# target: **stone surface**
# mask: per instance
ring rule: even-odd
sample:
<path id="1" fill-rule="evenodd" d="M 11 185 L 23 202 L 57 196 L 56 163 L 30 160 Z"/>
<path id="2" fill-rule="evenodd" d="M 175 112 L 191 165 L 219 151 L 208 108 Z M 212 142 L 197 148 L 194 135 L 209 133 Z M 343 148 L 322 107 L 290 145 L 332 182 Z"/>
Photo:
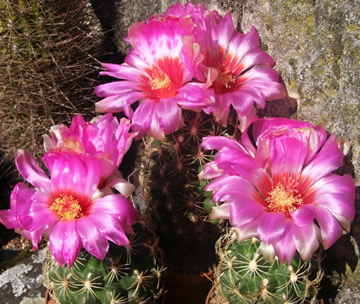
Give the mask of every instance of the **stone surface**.
<path id="1" fill-rule="evenodd" d="M 29 304 L 44 303 L 43 297 L 47 288 L 44 285 L 43 268 L 43 264 L 45 260 L 46 253 L 46 249 L 43 249 L 37 252 L 20 264 L 8 269 L 0 274 L 0 283 L 1 303 L 6 304 Z"/>

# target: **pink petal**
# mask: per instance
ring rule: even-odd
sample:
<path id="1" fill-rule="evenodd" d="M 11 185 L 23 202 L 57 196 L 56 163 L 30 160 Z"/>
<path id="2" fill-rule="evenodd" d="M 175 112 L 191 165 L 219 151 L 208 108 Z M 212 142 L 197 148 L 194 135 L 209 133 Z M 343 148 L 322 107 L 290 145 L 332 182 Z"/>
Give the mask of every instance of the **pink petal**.
<path id="1" fill-rule="evenodd" d="M 230 112 L 230 106 L 231 104 L 224 94 L 216 94 L 215 96 L 216 102 L 215 100 L 215 105 L 212 110 L 215 120 L 220 124 L 226 127 L 226 123 Z M 212 108 L 212 106 L 209 107 Z"/>
<path id="2" fill-rule="evenodd" d="M 127 226 L 131 226 L 134 222 L 138 216 L 138 212 L 133 206 L 128 199 L 123 196 L 119 194 L 114 194 L 112 195 L 108 195 L 104 197 L 98 199 L 94 201 L 90 212 L 94 214 L 104 213 L 112 216 L 118 219 L 123 225 Z"/>
<path id="3" fill-rule="evenodd" d="M 250 239 L 254 237 L 258 237 L 258 230 L 257 232 L 258 224 L 259 224 L 258 221 L 254 221 L 239 227 L 235 227 L 231 228 L 234 229 L 236 233 L 236 237 L 239 242 L 243 241 L 244 240 Z"/>
<path id="4" fill-rule="evenodd" d="M 261 240 L 268 244 L 275 243 L 281 239 L 285 231 L 286 219 L 284 213 L 268 212 L 261 216 L 258 220 L 259 222 L 257 231 L 259 236 Z"/>
<path id="5" fill-rule="evenodd" d="M 303 227 L 310 226 L 312 223 L 314 219 L 316 214 L 316 210 L 314 206 L 310 205 L 307 205 L 303 204 L 297 210 L 290 212 L 290 215 L 294 224 L 299 227 Z"/>
<path id="6" fill-rule="evenodd" d="M 325 209 L 317 209 L 316 220 L 318 221 L 320 228 L 322 240 L 323 245 L 325 250 L 327 249 L 335 243 L 342 235 L 342 229 L 338 222 L 335 218 L 330 212 Z"/>
<path id="7" fill-rule="evenodd" d="M 307 164 L 303 171 L 303 175 L 307 177 L 311 178 L 311 180 L 315 181 L 319 179 L 333 171 L 338 168 L 342 166 L 343 162 L 343 156 L 340 150 L 339 150 L 337 141 L 335 135 L 331 135 L 328 139 L 323 146 L 320 151 L 313 159 L 310 163 Z"/>
<path id="8" fill-rule="evenodd" d="M 212 207 L 210 217 L 212 219 L 229 219 L 230 217 L 230 212 L 231 204 L 229 203 L 224 203 L 219 206 L 215 207 Z"/>
<path id="9" fill-rule="evenodd" d="M 23 227 L 23 225 L 19 222 L 17 218 L 14 214 L 12 210 L 0 210 L 0 222 L 4 225 L 5 225 L 7 229 L 13 229 L 21 227 Z"/>
<path id="10" fill-rule="evenodd" d="M 76 225 L 76 230 L 81 239 L 83 245 L 86 250 L 91 254 L 97 258 L 101 260 L 104 258 L 109 248 L 109 244 L 106 238 L 100 232 L 88 217 L 84 216 L 77 220 Z"/>
<path id="11" fill-rule="evenodd" d="M 26 181 L 27 181 L 44 193 L 49 194 L 51 191 L 51 184 L 49 179 L 44 172 L 28 152 L 24 150 L 18 150 L 16 156 L 15 161 L 17 168 Z"/>
<path id="12" fill-rule="evenodd" d="M 63 230 L 65 227 L 66 223 L 64 222 L 59 222 L 58 224 L 54 226 L 50 233 L 49 238 L 49 248 L 52 254 L 58 263 L 62 266 L 64 266 L 66 262 L 62 253 L 63 247 L 64 245 Z"/>
<path id="13" fill-rule="evenodd" d="M 101 113 L 109 112 L 114 113 L 120 112 L 123 111 L 126 106 L 130 105 L 136 101 L 140 99 L 144 98 L 144 93 L 135 91 L 131 92 L 133 93 L 118 95 L 112 95 L 103 99 L 95 104 L 95 111 Z"/>
<path id="14" fill-rule="evenodd" d="M 215 99 L 213 95 L 212 90 L 208 90 L 206 87 L 198 85 L 197 83 L 187 83 L 179 89 L 176 98 L 177 104 L 184 108 L 196 110 L 200 110 L 204 107 L 210 106 L 215 103 Z"/>
<path id="15" fill-rule="evenodd" d="M 234 26 L 231 15 L 230 13 L 227 13 L 219 23 L 217 26 L 216 31 L 216 37 L 218 40 L 219 45 L 220 45 L 225 51 L 227 47 L 232 36 L 234 32 Z"/>
<path id="16" fill-rule="evenodd" d="M 295 243 L 296 248 L 300 255 L 302 259 L 306 260 L 310 259 L 314 252 L 319 248 L 320 232 L 319 228 L 315 224 L 311 224 L 311 225 L 306 227 L 302 227 L 292 226 L 293 235 Z"/>
<path id="17" fill-rule="evenodd" d="M 300 177 L 306 155 L 307 149 L 307 141 L 302 141 L 296 138 L 287 136 L 281 136 L 270 141 L 270 148 L 269 146 L 270 154 L 270 164 L 272 175 L 281 176 L 291 176 Z"/>
<path id="18" fill-rule="evenodd" d="M 55 193 L 76 193 L 85 197 L 90 198 L 96 190 L 98 186 L 102 167 L 100 161 L 94 157 L 86 156 L 82 155 L 70 156 L 62 154 L 54 157 L 52 170 L 51 171 L 51 178 L 52 188 Z M 50 157 L 52 155 L 47 155 L 43 158 Z"/>
<path id="19" fill-rule="evenodd" d="M 127 94 L 136 89 L 137 85 L 136 83 L 129 81 L 117 81 L 113 82 L 107 83 L 97 86 L 94 91 L 97 96 L 102 97 L 106 97 L 114 95 L 122 95 Z"/>
<path id="20" fill-rule="evenodd" d="M 246 82 L 241 85 L 241 89 L 257 91 L 259 95 L 262 94 L 266 100 L 271 100 L 278 99 L 282 98 L 286 96 L 286 92 L 284 86 L 278 82 L 278 75 L 275 70 L 269 67 L 264 66 L 257 66 L 248 71 L 241 77 L 246 78 Z M 258 102 L 260 106 L 263 104 Z"/>
<path id="21" fill-rule="evenodd" d="M 175 131 L 177 128 L 179 124 L 181 112 L 180 109 L 174 100 L 170 98 L 166 98 L 168 99 L 160 99 L 160 100 L 156 109 L 156 118 L 158 119 L 160 127 L 164 132 L 165 134 L 169 134 Z"/>
<path id="22" fill-rule="evenodd" d="M 273 244 L 276 256 L 278 257 L 281 263 L 285 261 L 290 265 L 296 251 L 296 249 L 295 242 L 293 237 L 293 233 L 290 227 L 289 228 L 285 230 L 287 231 L 279 241 Z"/>
<path id="23" fill-rule="evenodd" d="M 142 137 L 147 131 L 150 127 L 154 114 L 154 109 L 155 105 L 153 101 L 151 100 L 144 100 L 137 108 L 134 114 L 132 121 L 132 128 L 134 132 L 139 132 L 139 137 Z"/>
<path id="24" fill-rule="evenodd" d="M 261 215 L 265 212 L 265 207 L 257 203 L 256 201 L 249 199 L 242 198 L 231 203 L 230 207 L 231 221 L 232 226 L 237 226 L 237 227 L 245 225 L 257 219 Z"/>
<path id="25" fill-rule="evenodd" d="M 237 150 L 245 152 L 246 151 L 242 145 L 236 140 L 235 139 L 222 136 L 207 136 L 202 139 L 201 147 L 205 149 L 206 150 L 210 150 L 214 149 L 219 150 L 224 147 L 228 147 L 233 150 Z"/>
<path id="26" fill-rule="evenodd" d="M 213 197 L 213 201 L 219 201 L 232 202 L 239 199 L 244 198 L 249 198 L 253 195 L 254 191 L 252 184 L 248 181 L 238 176 L 229 176 L 223 175 L 217 178 L 205 187 L 205 191 L 214 191 Z"/>
<path id="27" fill-rule="evenodd" d="M 105 75 L 121 79 L 124 79 L 135 82 L 138 82 L 140 77 L 143 73 L 143 71 L 133 67 L 126 64 L 118 65 L 119 64 L 103 63 L 102 64 L 103 67 L 108 70 L 108 72 L 106 71 L 100 72 L 100 75 Z"/>
<path id="28" fill-rule="evenodd" d="M 50 227 L 50 225 L 44 225 L 35 230 L 31 231 L 19 228 L 15 229 L 15 231 L 23 236 L 27 239 L 31 241 L 33 246 L 33 250 L 37 250 L 38 248 L 38 244 L 41 240 L 43 235 Z"/>
<path id="29" fill-rule="evenodd" d="M 112 216 L 107 214 L 91 214 L 88 218 L 96 227 L 105 238 L 120 246 L 127 245 L 130 243 L 124 231 L 124 229 L 119 222 L 119 221 Z"/>
<path id="30" fill-rule="evenodd" d="M 48 208 L 49 201 L 49 197 L 45 196 L 44 194 L 33 189 L 28 188 L 27 186 L 20 182 L 14 188 L 11 194 L 10 201 L 11 209 L 13 213 L 17 220 L 20 224 L 17 228 L 23 228 L 31 231 L 39 228 L 40 226 L 53 223 L 57 221 L 56 217 Z"/>
<path id="31" fill-rule="evenodd" d="M 237 57 L 240 61 L 243 57 L 243 56 L 253 48 L 258 47 L 260 43 L 260 40 L 256 30 L 255 27 L 252 26 L 250 30 L 247 34 L 243 35 L 240 34 L 242 39 L 235 39 L 237 40 L 232 39 L 229 43 L 229 53 Z"/>
<path id="32" fill-rule="evenodd" d="M 254 48 L 248 51 L 243 57 L 240 62 L 244 66 L 244 70 L 260 64 L 271 66 L 273 66 L 275 62 L 274 61 L 271 56 L 267 54 L 260 48 Z"/>
<path id="33" fill-rule="evenodd" d="M 61 232 L 59 232 L 60 236 L 64 241 L 63 243 L 62 254 L 65 262 L 70 268 L 77 257 L 80 251 L 81 247 L 81 243 L 78 234 L 77 236 L 76 225 L 76 221 L 63 221 L 58 223 L 55 227 L 57 227 L 57 229 L 61 229 Z M 53 232 L 53 230 L 50 235 L 50 237 Z"/>
<path id="34" fill-rule="evenodd" d="M 353 179 L 350 175 L 338 176 L 340 175 L 331 174 L 324 177 L 317 181 L 312 187 L 316 193 L 313 205 L 319 208 L 325 209 L 332 213 L 332 214 L 346 230 L 350 231 L 350 222 L 355 218 L 355 208 L 354 204 L 355 198 L 355 187 Z"/>
<path id="35" fill-rule="evenodd" d="M 236 112 L 241 116 L 245 116 L 252 110 L 254 103 L 255 100 L 259 101 L 256 103 L 263 103 L 262 105 L 266 105 L 263 102 L 263 98 L 254 98 L 256 93 L 250 90 L 241 89 L 232 93 L 228 93 L 224 94 L 228 97 Z"/>
<path id="36" fill-rule="evenodd" d="M 198 176 L 200 180 L 205 179 L 212 179 L 221 175 L 222 174 L 222 170 L 219 169 L 215 163 L 211 162 L 204 165 L 203 171 L 200 172 Z"/>

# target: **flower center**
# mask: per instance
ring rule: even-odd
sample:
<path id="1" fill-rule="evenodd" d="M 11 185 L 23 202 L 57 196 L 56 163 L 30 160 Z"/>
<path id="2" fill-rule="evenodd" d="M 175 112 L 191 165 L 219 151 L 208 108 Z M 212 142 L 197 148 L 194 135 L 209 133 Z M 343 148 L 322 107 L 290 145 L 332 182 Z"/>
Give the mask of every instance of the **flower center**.
<path id="1" fill-rule="evenodd" d="M 83 216 L 83 213 L 82 208 L 79 201 L 71 195 L 62 194 L 57 197 L 51 201 L 50 209 L 56 212 L 58 217 L 62 220 L 72 220 L 79 217 Z"/>
<path id="2" fill-rule="evenodd" d="M 167 74 L 157 67 L 154 67 L 152 70 L 151 76 L 149 79 L 149 83 L 151 87 L 152 90 L 169 90 L 171 89 L 170 84 L 171 86 L 171 81 Z"/>
<path id="3" fill-rule="evenodd" d="M 268 209 L 273 212 L 284 212 L 287 214 L 292 211 L 296 210 L 303 202 L 302 197 L 301 199 L 301 194 L 299 194 L 297 189 L 295 189 L 296 184 L 294 185 L 290 184 L 285 186 L 279 182 L 273 190 L 269 192 L 269 196 L 265 199 L 268 204 Z"/>
<path id="4" fill-rule="evenodd" d="M 224 71 L 224 69 L 219 69 L 219 73 L 217 77 L 214 81 L 212 86 L 217 94 L 225 93 L 231 89 L 232 89 L 234 85 L 236 82 L 236 78 L 231 71 Z"/>
<path id="5" fill-rule="evenodd" d="M 63 150 L 70 150 L 78 154 L 85 152 L 82 146 L 77 140 L 73 140 L 69 138 L 68 138 L 61 140 L 61 145 L 60 149 Z"/>

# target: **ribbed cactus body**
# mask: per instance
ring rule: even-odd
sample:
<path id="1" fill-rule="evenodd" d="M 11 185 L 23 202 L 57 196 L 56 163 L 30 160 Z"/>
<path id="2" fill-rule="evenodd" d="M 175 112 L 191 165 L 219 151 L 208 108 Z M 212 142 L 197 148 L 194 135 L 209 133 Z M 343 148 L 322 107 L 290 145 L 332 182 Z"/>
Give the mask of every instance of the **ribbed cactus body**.
<path id="1" fill-rule="evenodd" d="M 178 273 L 199 273 L 206 272 L 216 261 L 214 246 L 220 235 L 219 228 L 206 220 L 209 214 L 203 202 L 211 200 L 210 196 L 206 197 L 203 190 L 205 182 L 199 180 L 198 175 L 206 161 L 211 158 L 211 154 L 205 154 L 200 145 L 203 137 L 211 135 L 218 135 L 227 132 L 236 133 L 236 128 L 232 127 L 232 130 L 226 129 L 214 122 L 212 117 L 201 112 L 183 111 L 184 126 L 174 133 L 168 135 L 161 141 L 148 136 L 144 140 L 144 147 L 140 151 L 137 167 L 140 172 L 140 183 L 144 190 L 144 197 L 148 207 L 147 212 L 154 226 L 155 232 L 160 238 L 160 246 L 165 254 L 166 264 L 169 270 Z"/>
<path id="2" fill-rule="evenodd" d="M 160 263 L 156 241 L 150 233 L 144 228 L 142 224 L 136 224 L 133 226 L 135 234 L 130 237 L 131 244 L 125 247 L 121 247 L 111 244 L 108 254 L 102 261 L 98 259 L 86 252 L 82 251 L 71 268 L 66 266 L 62 267 L 56 263 L 54 259 L 50 259 L 47 269 L 47 275 L 49 284 L 53 291 L 52 295 L 60 304 L 76 304 L 81 303 L 94 304 L 146 303 L 156 303 L 161 296 L 163 291 L 160 281 L 163 268 Z"/>
<path id="3" fill-rule="evenodd" d="M 322 272 L 318 267 L 318 262 L 314 260 L 308 261 L 302 261 L 297 255 L 292 261 L 290 265 L 285 262 L 281 264 L 276 258 L 272 263 L 266 260 L 259 251 L 260 243 L 257 239 L 246 240 L 240 242 L 236 240 L 236 234 L 231 231 L 220 238 L 217 244 L 217 250 L 219 257 L 219 264 L 216 270 L 216 287 L 214 303 L 297 303 L 314 303 L 316 299 L 318 285 L 322 276 Z"/>

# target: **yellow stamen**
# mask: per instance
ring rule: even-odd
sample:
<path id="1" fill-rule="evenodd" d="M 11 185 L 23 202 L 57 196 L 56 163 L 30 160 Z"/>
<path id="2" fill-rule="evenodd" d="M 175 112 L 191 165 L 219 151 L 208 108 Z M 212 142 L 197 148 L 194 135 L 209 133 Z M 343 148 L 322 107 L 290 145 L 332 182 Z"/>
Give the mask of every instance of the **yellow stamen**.
<path id="1" fill-rule="evenodd" d="M 62 140 L 60 149 L 63 150 L 70 150 L 74 152 L 79 154 L 84 152 L 84 150 L 80 143 L 78 141 L 68 138 Z"/>
<path id="2" fill-rule="evenodd" d="M 151 78 L 149 78 L 149 83 L 151 87 L 152 90 L 161 90 L 166 89 L 170 90 L 171 88 L 171 81 L 167 74 L 165 73 L 160 69 L 156 67 L 154 67 L 152 71 Z"/>
<path id="3" fill-rule="evenodd" d="M 288 185 L 286 186 L 279 182 L 275 188 L 270 192 L 268 197 L 266 198 L 266 202 L 268 202 L 268 207 L 270 211 L 277 212 L 290 212 L 296 210 L 303 202 L 301 196 L 296 189 Z"/>
<path id="4" fill-rule="evenodd" d="M 231 73 L 220 73 L 216 79 L 215 82 L 219 85 L 223 86 L 228 89 L 229 88 L 231 88 L 232 84 L 235 83 L 236 79 Z"/>
<path id="5" fill-rule="evenodd" d="M 67 195 L 61 194 L 61 195 L 53 200 L 51 204 L 50 209 L 56 212 L 58 216 L 61 220 L 72 220 L 79 217 L 83 216 L 83 214 L 81 206 L 79 201 L 71 195 Z"/>

